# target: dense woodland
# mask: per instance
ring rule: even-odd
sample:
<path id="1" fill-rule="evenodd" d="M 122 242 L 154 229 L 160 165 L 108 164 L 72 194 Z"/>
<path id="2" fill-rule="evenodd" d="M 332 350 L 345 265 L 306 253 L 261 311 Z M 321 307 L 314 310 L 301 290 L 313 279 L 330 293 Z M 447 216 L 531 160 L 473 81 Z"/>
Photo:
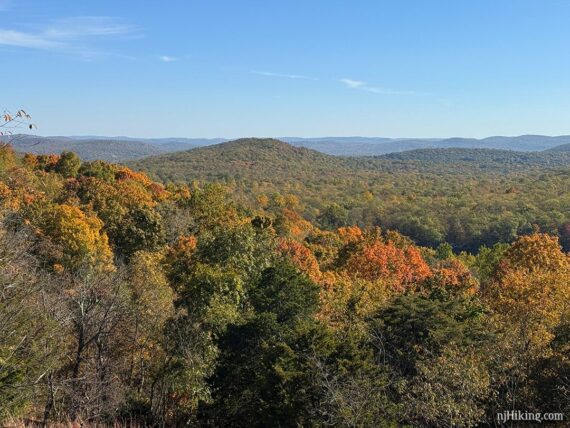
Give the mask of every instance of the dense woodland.
<path id="1" fill-rule="evenodd" d="M 440 149 L 418 150 L 377 157 L 342 158 L 292 146 L 278 141 L 249 139 L 144 159 L 130 164 L 134 168 L 149 172 L 152 177 L 163 182 L 187 183 L 196 180 L 200 183 L 219 181 L 228 186 L 235 201 L 254 210 L 261 206 L 270 211 L 290 194 L 296 202 L 294 209 L 307 220 L 326 230 L 353 225 L 361 227 L 374 226 L 399 231 L 421 245 L 435 247 L 443 243 L 450 243 L 456 251 L 477 252 L 480 246 L 513 241 L 518 237 L 530 233 L 536 225 L 543 232 L 558 236 L 566 251 L 570 251 L 570 152 L 520 152 L 478 149 Z"/>
<path id="2" fill-rule="evenodd" d="M 230 144 L 228 151 L 215 155 L 207 151 L 191 164 L 171 158 L 162 166 L 155 157 L 148 165 L 156 176 L 181 182 L 162 185 L 129 168 L 100 161 L 82 162 L 75 154 L 18 156 L 8 145 L 0 147 L 0 421 L 118 423 L 134 426 L 464 426 L 493 425 L 497 412 L 513 408 L 536 412 L 564 412 L 569 416 L 570 256 L 561 248 L 561 237 L 568 247 L 569 170 L 561 164 L 552 169 L 529 165 L 466 168 L 469 161 L 452 165 L 438 161 L 406 164 L 402 160 L 341 159 L 267 142 L 257 145 L 260 157 L 247 161 L 249 145 Z M 213 176 L 216 167 L 232 168 L 228 177 Z M 186 173 L 201 181 L 185 185 Z M 242 157 L 229 156 L 236 149 L 245 153 Z"/>

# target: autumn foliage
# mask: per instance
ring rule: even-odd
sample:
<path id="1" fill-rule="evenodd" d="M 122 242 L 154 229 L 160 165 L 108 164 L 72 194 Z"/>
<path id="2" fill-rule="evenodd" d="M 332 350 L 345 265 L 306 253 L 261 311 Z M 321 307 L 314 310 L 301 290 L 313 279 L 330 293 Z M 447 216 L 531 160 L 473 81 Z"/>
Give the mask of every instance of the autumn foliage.
<path id="1" fill-rule="evenodd" d="M 288 192 L 261 196 L 257 206 L 244 206 L 230 196 L 235 187 L 218 183 L 155 183 L 145 173 L 101 161 L 83 162 L 73 154 L 20 156 L 6 146 L 0 148 L 0 352 L 0 422 L 15 415 L 45 425 L 64 421 L 126 424 L 135 426 L 482 426 L 494 423 L 494 410 L 516 408 L 544 411 L 568 411 L 568 332 L 570 309 L 570 258 L 553 235 L 529 231 L 521 237 L 467 254 L 442 241 L 435 247 L 422 246 L 397 231 L 353 224 L 338 204 L 305 217 L 301 200 Z M 328 223 L 327 231 L 316 226 L 315 218 Z"/>
<path id="2" fill-rule="evenodd" d="M 307 274 L 313 281 L 318 282 L 321 278 L 322 275 L 317 261 L 312 252 L 304 245 L 296 241 L 284 239 L 280 239 L 277 248 L 280 253 L 287 258 L 303 272 Z"/>
<path id="3" fill-rule="evenodd" d="M 373 281 L 382 279 L 388 281 L 395 291 L 402 291 L 408 287 L 420 283 L 432 275 L 431 270 L 421 255 L 418 249 L 411 246 L 404 249 L 396 247 L 392 241 L 384 242 L 378 240 L 366 244 L 348 259 L 346 270 L 355 277 Z"/>
<path id="4" fill-rule="evenodd" d="M 69 269 L 78 269 L 82 266 L 99 266 L 105 268 L 110 268 L 112 261 L 112 254 L 106 234 L 102 231 L 103 227 L 103 222 L 95 216 L 84 213 L 78 207 L 66 205 L 57 205 L 47 209 L 40 217 L 38 227 L 38 233 L 44 236 L 55 245 L 61 256 L 57 257 L 54 263 L 58 263 Z"/>

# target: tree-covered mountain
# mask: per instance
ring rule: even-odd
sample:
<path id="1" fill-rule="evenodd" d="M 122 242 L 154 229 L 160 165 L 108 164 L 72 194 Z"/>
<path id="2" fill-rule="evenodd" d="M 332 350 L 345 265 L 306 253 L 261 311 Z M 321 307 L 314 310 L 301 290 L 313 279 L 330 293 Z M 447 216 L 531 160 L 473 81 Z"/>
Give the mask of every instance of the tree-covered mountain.
<path id="1" fill-rule="evenodd" d="M 247 180 L 251 179 L 270 180 L 300 180 L 310 177 L 314 179 L 325 176 L 332 176 L 348 167 L 346 160 L 302 147 L 296 147 L 275 139 L 255 139 L 251 138 L 237 140 L 205 147 L 198 148 L 187 151 L 149 157 L 143 160 L 132 162 L 133 166 L 150 171 L 154 175 L 166 181 L 190 181 L 194 179 L 230 179 Z"/>
<path id="2" fill-rule="evenodd" d="M 570 143 L 566 143 L 568 144 L 562 144 L 558 146 L 548 149 L 548 151 L 553 152 L 570 152 Z"/>
<path id="3" fill-rule="evenodd" d="M 305 218 L 325 228 L 332 228 L 355 224 L 362 226 L 373 224 L 400 231 L 413 238 L 418 244 L 435 246 L 447 240 L 456 249 L 475 251 L 480 245 L 512 240 L 536 226 L 560 236 L 569 249 L 567 225 L 570 221 L 570 153 L 521 152 L 475 149 L 428 149 L 375 157 L 336 157 L 269 139 L 244 139 L 189 151 L 151 157 L 131 162 L 130 167 L 147 172 L 158 181 L 183 183 L 219 181 L 230 186 L 235 200 L 250 208 L 262 200 L 269 206 L 290 194 Z"/>
<path id="4" fill-rule="evenodd" d="M 536 135 L 525 135 L 514 137 L 490 137 L 482 139 L 466 138 L 394 138 L 372 137 L 330 137 L 314 138 L 284 137 L 279 139 L 297 147 L 304 147 L 337 156 L 374 156 L 420 149 L 454 148 L 475 149 L 493 149 L 523 151 L 538 151 L 547 150 L 557 146 L 570 143 L 570 136 L 553 137 Z M 41 154 L 59 153 L 63 151 L 73 151 L 86 160 L 100 159 L 115 162 L 135 159 L 158 154 L 189 150 L 189 149 L 217 144 L 230 141 L 224 138 L 146 138 L 83 136 L 61 137 L 40 137 L 28 135 L 17 135 L 12 137 L 3 135 L 3 141 L 12 141 L 17 151 Z"/>
<path id="5" fill-rule="evenodd" d="M 311 148 L 328 154 L 346 156 L 372 156 L 418 149 L 437 148 L 469 148 L 492 149 L 523 151 L 542 151 L 561 144 L 570 143 L 570 136 L 561 136 L 524 135 L 511 137 L 495 136 L 481 139 L 469 138 L 391 138 L 339 137 L 309 138 L 282 138 L 282 140 L 295 145 Z"/>
<path id="6" fill-rule="evenodd" d="M 65 151 L 72 151 L 85 160 L 103 160 L 113 162 L 120 162 L 165 153 L 188 150 L 192 148 L 222 142 L 224 139 L 196 139 L 174 138 L 141 139 L 125 137 L 99 137 L 95 136 L 81 137 L 44 137 L 29 135 L 20 134 L 12 136 L 8 135 L 2 136 L 1 141 L 10 143 L 16 151 L 24 153 L 26 152 L 38 154 L 58 154 Z"/>
<path id="7" fill-rule="evenodd" d="M 371 157 L 341 157 L 329 155 L 302 147 L 296 147 L 278 140 L 248 138 L 195 149 L 187 151 L 148 157 L 131 163 L 135 167 L 143 169 L 164 181 L 190 181 L 196 179 L 230 179 L 241 180 L 246 179 L 306 181 L 309 177 L 322 179 L 326 177 L 330 178 L 350 174 L 365 174 L 389 170 L 395 171 L 415 168 L 422 171 L 447 172 L 468 168 L 499 172 L 523 169 L 567 167 L 570 163 L 570 154 L 547 152 L 518 152 L 506 150 L 449 148 L 445 149 L 420 149 Z"/>
<path id="8" fill-rule="evenodd" d="M 529 168 L 536 167 L 545 168 L 564 167 L 570 165 L 570 158 L 569 154 L 562 151 L 559 153 L 552 150 L 540 152 L 518 152 L 509 150 L 487 149 L 474 149 L 447 148 L 443 149 L 420 149 L 383 155 L 381 159 L 386 159 L 396 161 L 413 161 L 423 164 L 441 164 L 454 167 L 468 166 L 483 169 L 501 169 L 508 170 L 516 168 Z"/>
<path id="9" fill-rule="evenodd" d="M 70 137 L 41 137 L 26 135 L 17 135 L 12 137 L 6 136 L 1 139 L 10 143 L 16 151 L 23 153 L 27 152 L 37 154 L 59 154 L 65 151 L 72 151 L 85 160 L 94 160 L 99 159 L 114 162 L 119 162 L 163 153 L 166 152 L 159 147 L 138 141 L 122 140 L 82 139 L 77 139 Z"/>

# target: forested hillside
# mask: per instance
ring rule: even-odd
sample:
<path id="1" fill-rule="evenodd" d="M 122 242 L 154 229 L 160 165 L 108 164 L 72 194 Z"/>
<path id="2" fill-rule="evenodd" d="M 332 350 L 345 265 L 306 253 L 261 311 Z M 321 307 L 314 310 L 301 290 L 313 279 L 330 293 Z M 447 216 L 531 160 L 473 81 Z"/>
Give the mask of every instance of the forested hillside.
<path id="1" fill-rule="evenodd" d="M 570 140 L 570 136 L 521 135 L 512 137 L 502 136 L 496 136 L 479 139 L 473 138 L 393 138 L 371 137 L 339 137 L 305 138 L 286 137 L 281 139 L 292 144 L 317 150 L 331 155 L 348 156 L 369 156 L 423 149 L 463 148 L 468 149 L 492 149 L 522 151 L 539 151 L 546 150 L 558 145 L 567 144 Z"/>
<path id="2" fill-rule="evenodd" d="M 228 144 L 220 153 L 215 148 L 199 150 L 200 160 L 242 172 L 243 182 L 162 185 L 126 167 L 99 161 L 83 162 L 71 152 L 56 156 L 18 155 L 8 146 L 0 147 L 0 424 L 75 422 L 79 424 L 121 424 L 131 426 L 477 426 L 493 424 L 498 411 L 509 409 L 568 413 L 570 259 L 551 230 L 568 215 L 568 170 L 529 172 L 482 177 L 470 172 L 445 171 L 439 179 L 427 172 L 413 172 L 391 165 L 376 176 L 335 158 L 271 141 Z M 530 219 L 524 236 L 506 235 L 508 241 L 477 249 L 476 254 L 454 252 L 441 235 L 435 248 L 415 245 L 407 236 L 377 224 L 410 210 L 416 228 L 435 229 L 443 211 L 457 219 L 466 240 L 475 232 L 465 228 L 473 210 L 481 230 L 493 230 L 500 221 Z M 269 173 L 292 180 L 289 187 L 243 206 L 230 196 L 250 185 L 252 195 L 270 185 L 264 182 Z M 367 227 L 347 226 L 357 209 L 334 204 L 341 191 L 375 211 Z M 326 230 L 302 217 L 311 198 L 330 206 L 317 214 Z M 262 157 L 249 158 L 247 147 L 264 148 Z M 503 241 L 503 222 L 492 240 Z M 337 175 L 340 186 L 332 192 L 329 182 Z M 242 152 L 239 159 L 227 157 L 235 150 Z M 291 172 L 282 166 L 300 162 Z"/>
<path id="3" fill-rule="evenodd" d="M 336 156 L 373 156 L 425 149 L 443 149 L 447 148 L 511 150 L 525 152 L 533 152 L 547 150 L 559 150 L 570 141 L 570 136 L 560 136 L 554 137 L 538 135 L 523 135 L 515 137 L 490 137 L 482 139 L 468 138 L 395 138 L 371 137 L 332 137 L 314 138 L 284 137 L 279 139 L 297 147 L 303 147 Z M 64 151 L 73 151 L 85 160 L 93 160 L 97 159 L 115 162 L 137 159 L 158 154 L 189 150 L 193 148 L 213 145 L 229 141 L 227 138 L 144 138 L 122 137 L 80 136 L 61 136 L 43 137 L 32 135 L 18 134 L 4 136 L 6 142 L 10 142 L 16 150 L 23 153 L 28 152 L 39 154 L 58 154 Z"/>
<path id="4" fill-rule="evenodd" d="M 18 152 L 23 153 L 46 154 L 59 154 L 66 151 L 72 151 L 85 160 L 103 160 L 111 162 L 120 162 L 165 153 L 188 150 L 192 148 L 223 142 L 225 139 L 177 138 L 140 138 L 118 137 L 100 137 L 96 136 L 84 137 L 65 137 L 59 136 L 45 137 L 23 134 L 3 135 L 3 140 L 11 145 Z"/>
<path id="5" fill-rule="evenodd" d="M 331 178 L 339 174 L 343 174 L 348 166 L 344 159 L 301 147 L 295 147 L 281 141 L 272 139 L 242 139 L 224 143 L 195 149 L 188 151 L 163 155 L 149 158 L 139 162 L 132 163 L 132 165 L 141 168 L 147 168 L 161 180 L 187 182 L 197 178 L 204 178 L 209 180 L 234 178 L 246 180 L 257 179 L 284 183 L 290 180 L 300 181 L 305 179 L 314 180 L 320 178 Z"/>
<path id="6" fill-rule="evenodd" d="M 570 143 L 566 144 L 564 144 L 557 146 L 554 147 L 548 150 L 548 151 L 553 152 L 570 152 Z"/>
<path id="7" fill-rule="evenodd" d="M 421 245 L 436 246 L 444 242 L 451 243 L 456 251 L 465 250 L 475 252 L 480 246 L 512 241 L 537 227 L 542 231 L 559 236 L 566 250 L 570 248 L 570 153 L 541 152 L 531 153 L 478 149 L 439 149 L 414 151 L 377 157 L 342 158 L 330 156 L 307 149 L 294 147 L 276 140 L 247 139 L 177 153 L 147 158 L 130 164 L 133 168 L 145 171 L 158 181 L 183 183 L 219 181 L 230 187 L 234 200 L 253 209 L 260 203 L 269 212 L 285 198 L 293 196 L 297 209 L 304 218 L 328 230 L 350 225 L 364 227 L 372 225 L 400 231 Z"/>
<path id="8" fill-rule="evenodd" d="M 113 162 L 119 162 L 163 153 L 167 152 L 159 147 L 141 142 L 125 140 L 107 139 L 108 140 L 92 139 L 76 139 L 65 137 L 39 137 L 27 135 L 4 136 L 5 140 L 11 144 L 14 149 L 21 153 L 50 154 L 59 154 L 65 151 L 72 151 L 80 156 L 83 160 L 105 160 Z"/>
<path id="9" fill-rule="evenodd" d="M 542 152 L 519 152 L 507 150 L 446 148 L 447 149 L 425 149 L 386 154 L 381 159 L 409 161 L 416 162 L 420 165 L 440 164 L 447 165 L 445 169 L 454 168 L 478 168 L 484 170 L 512 171 L 519 169 L 527 169 L 535 167 L 542 168 L 570 167 L 570 155 L 561 150 L 555 153 L 554 149 Z"/>

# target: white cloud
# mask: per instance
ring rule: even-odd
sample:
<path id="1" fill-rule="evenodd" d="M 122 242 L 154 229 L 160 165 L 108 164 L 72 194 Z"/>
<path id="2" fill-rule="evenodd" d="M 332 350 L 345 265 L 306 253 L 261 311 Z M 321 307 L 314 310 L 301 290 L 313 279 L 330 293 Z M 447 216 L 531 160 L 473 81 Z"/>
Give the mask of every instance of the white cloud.
<path id="1" fill-rule="evenodd" d="M 364 87 L 366 86 L 366 82 L 351 79 L 345 78 L 341 79 L 340 78 L 340 82 L 344 84 L 349 88 L 355 89 Z"/>
<path id="2" fill-rule="evenodd" d="M 179 58 L 170 56 L 162 55 L 164 56 L 159 56 L 159 59 L 164 62 L 174 62 L 179 60 Z"/>
<path id="3" fill-rule="evenodd" d="M 0 29 L 0 45 L 4 45 L 28 48 L 43 49 L 51 49 L 62 48 L 66 46 L 66 43 L 54 40 L 51 40 L 40 34 L 27 33 L 11 30 Z"/>
<path id="4" fill-rule="evenodd" d="M 250 73 L 263 76 L 274 77 L 291 79 L 310 80 L 319 80 L 319 79 L 302 75 L 293 74 L 279 73 L 263 71 L 256 71 L 254 70 Z"/>
<path id="5" fill-rule="evenodd" d="M 343 78 L 338 81 L 342 83 L 348 88 L 351 89 L 355 89 L 377 94 L 392 95 L 427 95 L 424 93 L 413 91 L 409 91 L 395 90 L 387 88 L 383 88 L 370 85 L 366 82 L 347 78 Z"/>
<path id="6" fill-rule="evenodd" d="M 427 95 L 426 93 L 404 90 L 395 90 L 371 85 L 364 81 L 348 78 L 342 78 L 337 80 L 339 82 L 343 84 L 346 88 L 368 92 L 376 94 L 391 95 L 412 95 L 416 96 L 423 95 Z M 312 80 L 316 81 L 321 79 L 301 75 L 281 73 L 252 70 L 251 73 L 258 75 L 271 77 L 293 79 Z"/>
<path id="7" fill-rule="evenodd" d="M 116 18 L 101 16 L 80 16 L 78 17 L 60 19 L 54 22 L 43 31 L 44 36 L 51 39 L 73 39 L 91 37 L 97 37 L 114 36 L 132 34 L 137 30 L 131 25 L 126 24 Z"/>
<path id="8" fill-rule="evenodd" d="M 94 16 L 83 16 L 56 20 L 35 31 L 22 31 L 6 28 L 0 28 L 0 45 L 32 49 L 55 50 L 87 56 L 93 56 L 101 53 L 89 48 L 89 43 L 99 39 L 137 34 L 136 28 L 126 24 L 115 18 Z"/>

